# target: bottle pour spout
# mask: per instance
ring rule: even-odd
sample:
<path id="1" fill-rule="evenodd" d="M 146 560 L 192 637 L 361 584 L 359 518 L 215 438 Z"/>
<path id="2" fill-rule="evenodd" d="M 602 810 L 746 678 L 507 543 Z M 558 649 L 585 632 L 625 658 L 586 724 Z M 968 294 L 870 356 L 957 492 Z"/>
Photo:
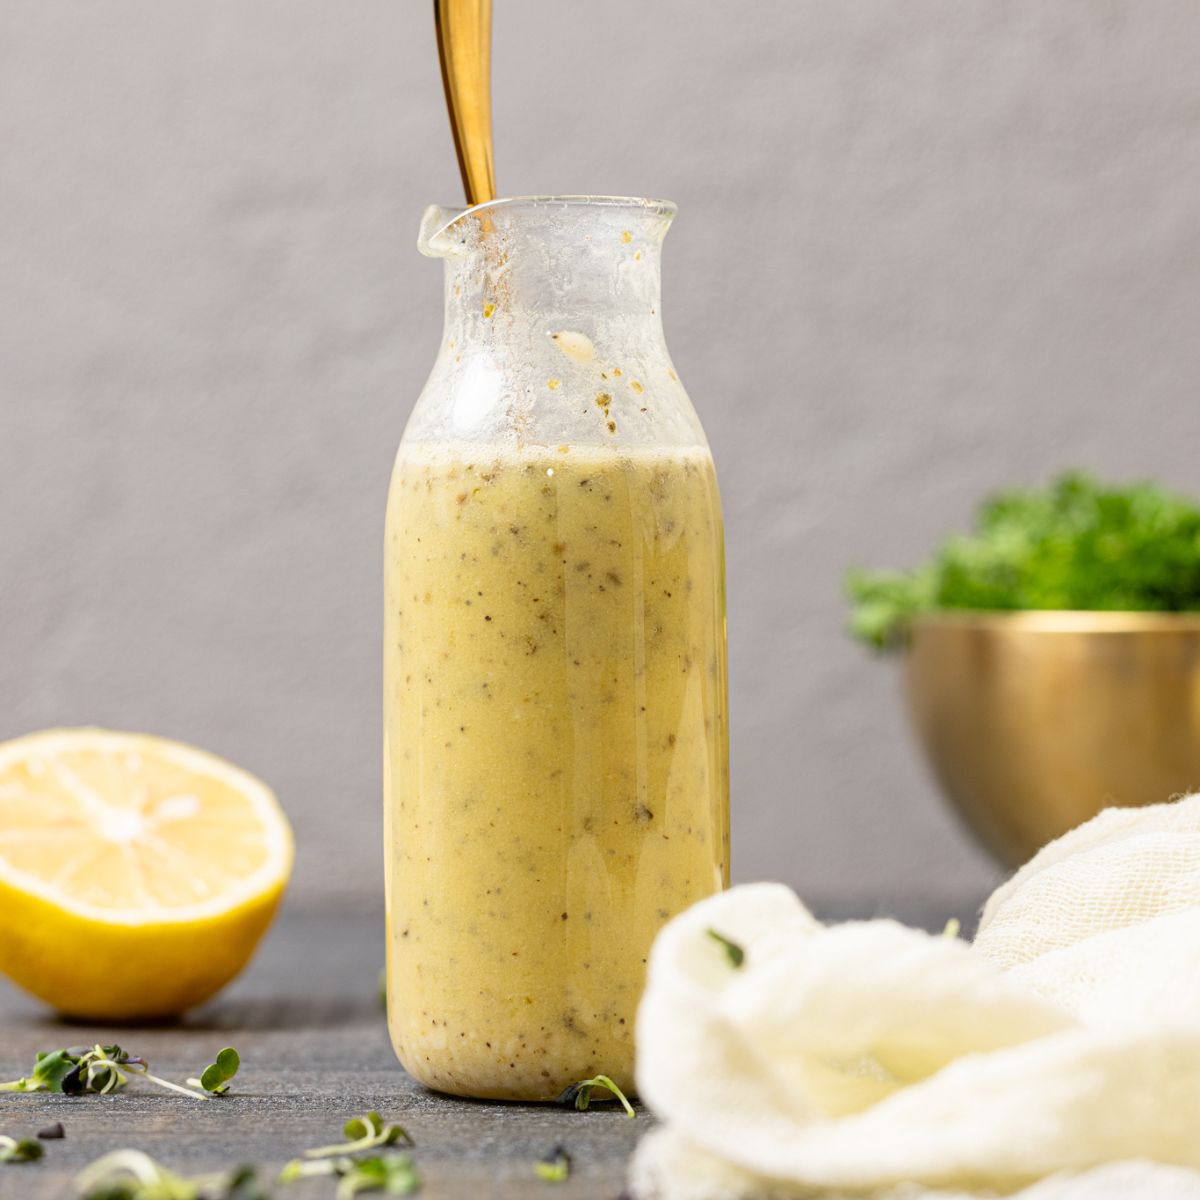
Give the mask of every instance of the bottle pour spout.
<path id="1" fill-rule="evenodd" d="M 543 242 L 569 242 L 612 225 L 626 243 L 636 236 L 649 245 L 659 245 L 677 210 L 671 201 L 638 198 L 599 196 L 533 196 L 498 199 L 467 208 L 430 205 L 423 214 L 418 239 L 418 250 L 427 257 L 442 258 L 455 257 L 472 249 L 480 235 L 495 230 L 512 239 L 533 238 Z"/>
<path id="2" fill-rule="evenodd" d="M 468 209 L 443 207 L 439 205 L 430 205 L 425 209 L 421 219 L 417 242 L 418 251 L 427 257 L 444 258 L 453 253 L 455 243 L 453 237 L 447 236 L 450 228 Z"/>

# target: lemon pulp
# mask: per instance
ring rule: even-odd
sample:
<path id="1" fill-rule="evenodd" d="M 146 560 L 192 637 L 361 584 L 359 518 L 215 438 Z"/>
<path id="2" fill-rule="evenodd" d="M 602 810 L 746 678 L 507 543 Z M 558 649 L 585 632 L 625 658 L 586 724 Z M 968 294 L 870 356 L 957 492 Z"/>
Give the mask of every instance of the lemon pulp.
<path id="1" fill-rule="evenodd" d="M 292 867 L 292 831 L 271 792 L 261 781 L 218 757 L 180 743 L 146 735 L 85 729 L 48 731 L 0 744 L 0 969 L 20 985 L 66 1014 L 95 1019 L 133 1019 L 175 1013 L 209 998 L 245 965 L 273 915 Z"/>

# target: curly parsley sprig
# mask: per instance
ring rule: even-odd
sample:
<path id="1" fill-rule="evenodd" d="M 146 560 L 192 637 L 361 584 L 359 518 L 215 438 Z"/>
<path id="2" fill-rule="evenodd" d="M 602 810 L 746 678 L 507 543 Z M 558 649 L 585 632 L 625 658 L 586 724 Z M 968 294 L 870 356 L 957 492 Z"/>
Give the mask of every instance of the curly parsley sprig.
<path id="1" fill-rule="evenodd" d="M 845 584 L 853 605 L 850 630 L 856 638 L 881 651 L 903 648 L 914 619 L 928 613 L 956 610 L 1200 611 L 1200 505 L 1150 482 L 1109 486 L 1084 473 L 1069 471 L 1042 488 L 1007 490 L 985 500 L 979 507 L 972 533 L 947 538 L 926 562 L 908 571 L 851 571 Z"/>

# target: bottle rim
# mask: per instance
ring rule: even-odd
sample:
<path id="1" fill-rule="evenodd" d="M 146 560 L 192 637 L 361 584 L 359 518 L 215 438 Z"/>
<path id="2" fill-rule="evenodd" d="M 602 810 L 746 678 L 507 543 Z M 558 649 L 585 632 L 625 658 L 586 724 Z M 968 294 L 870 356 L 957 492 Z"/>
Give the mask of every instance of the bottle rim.
<path id="1" fill-rule="evenodd" d="M 543 210 L 562 209 L 599 209 L 624 210 L 637 218 L 656 217 L 668 225 L 677 213 L 677 205 L 670 200 L 638 197 L 572 194 L 568 195 L 527 195 L 497 198 L 474 206 L 456 207 L 430 206 L 424 214 L 418 244 L 421 252 L 433 257 L 443 257 L 448 248 L 444 239 L 457 224 L 465 218 L 476 217 L 485 218 L 488 214 L 524 207 Z"/>

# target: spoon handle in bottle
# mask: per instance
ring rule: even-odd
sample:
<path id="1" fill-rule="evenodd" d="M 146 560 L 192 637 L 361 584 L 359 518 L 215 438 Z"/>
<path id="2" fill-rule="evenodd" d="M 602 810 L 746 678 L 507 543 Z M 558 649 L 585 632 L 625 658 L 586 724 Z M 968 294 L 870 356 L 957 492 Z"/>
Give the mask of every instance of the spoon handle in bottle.
<path id="1" fill-rule="evenodd" d="M 490 79 L 492 0 L 434 0 L 435 20 L 444 88 L 467 204 L 474 205 L 493 200 L 496 194 L 492 143 Z"/>

